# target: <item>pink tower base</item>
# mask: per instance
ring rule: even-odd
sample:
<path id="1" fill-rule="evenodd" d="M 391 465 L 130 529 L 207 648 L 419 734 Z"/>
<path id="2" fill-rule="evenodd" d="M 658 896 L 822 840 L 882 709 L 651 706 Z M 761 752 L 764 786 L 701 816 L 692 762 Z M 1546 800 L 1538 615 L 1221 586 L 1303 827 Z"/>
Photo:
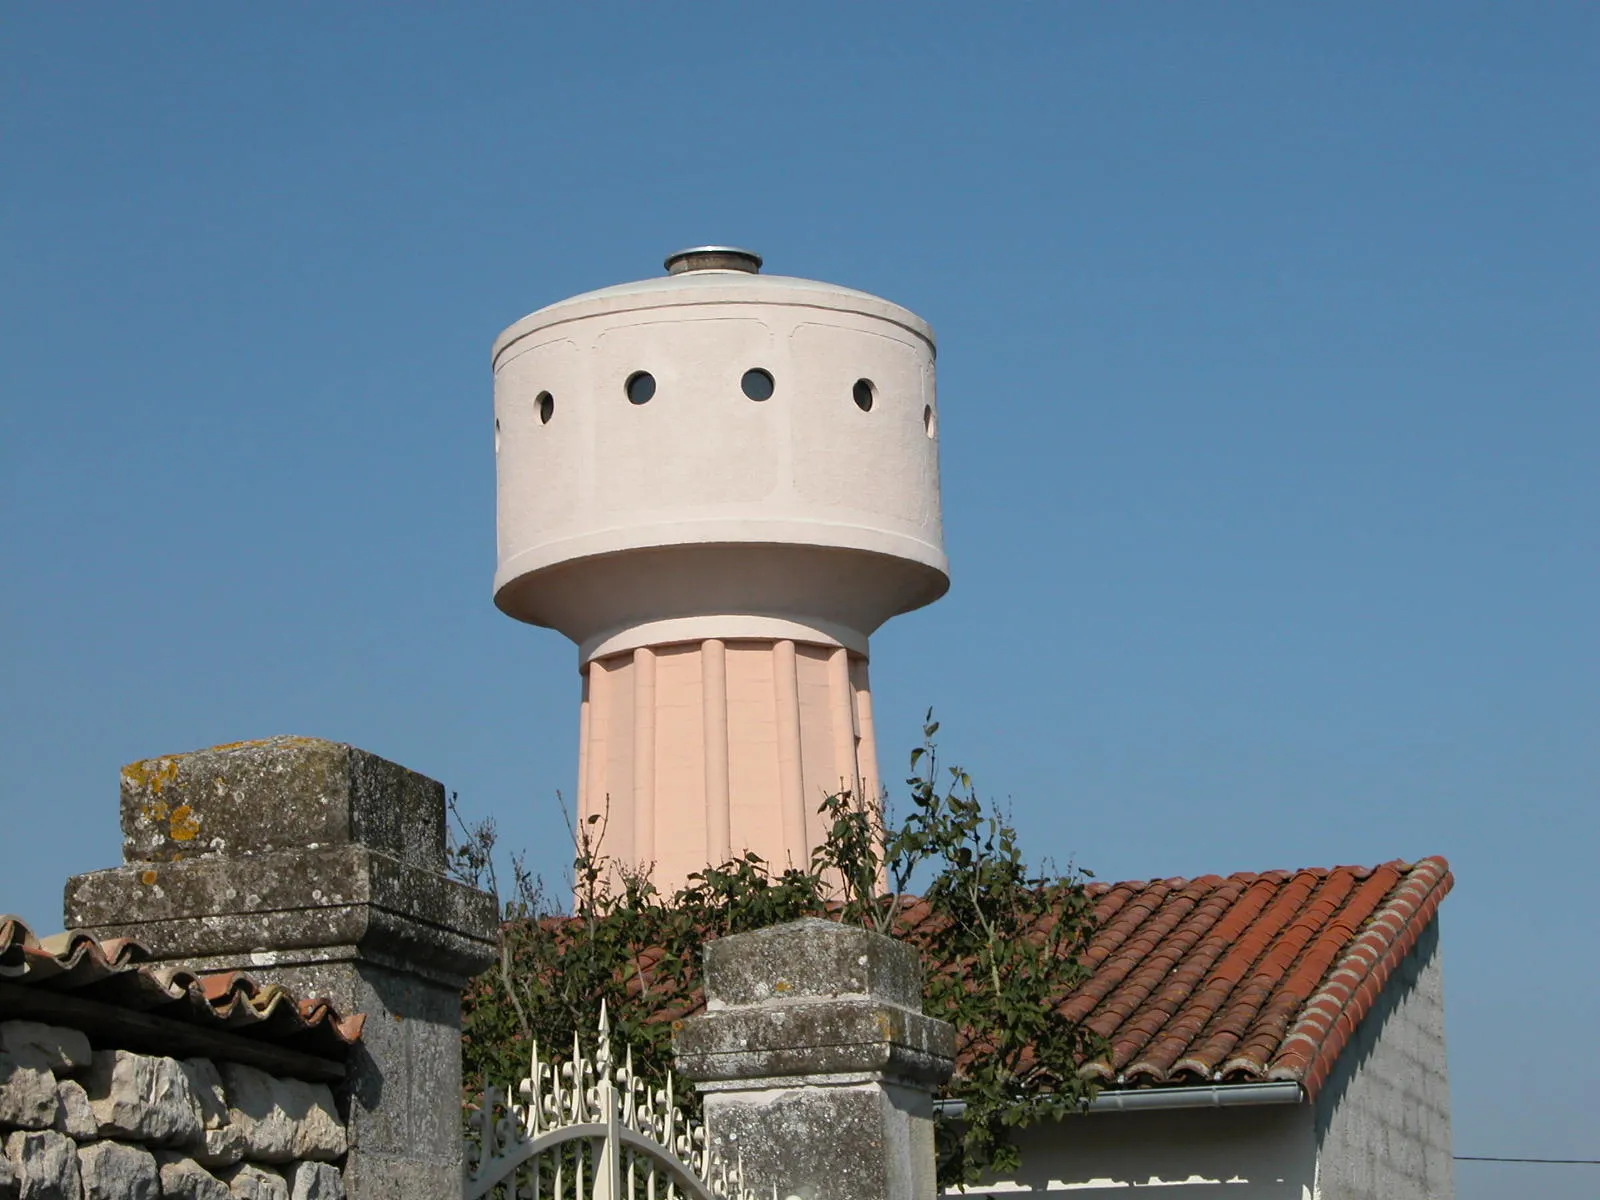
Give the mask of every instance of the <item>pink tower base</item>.
<path id="1" fill-rule="evenodd" d="M 787 640 L 711 640 L 641 648 L 595 659 L 586 665 L 580 726 L 579 820 L 602 813 L 602 853 L 629 867 L 651 866 L 654 886 L 666 897 L 685 884 L 689 874 L 753 850 L 775 870 L 804 865 L 827 831 L 818 810 L 825 796 L 847 790 L 855 797 L 880 795 L 867 660 L 842 647 L 814 645 Z"/>

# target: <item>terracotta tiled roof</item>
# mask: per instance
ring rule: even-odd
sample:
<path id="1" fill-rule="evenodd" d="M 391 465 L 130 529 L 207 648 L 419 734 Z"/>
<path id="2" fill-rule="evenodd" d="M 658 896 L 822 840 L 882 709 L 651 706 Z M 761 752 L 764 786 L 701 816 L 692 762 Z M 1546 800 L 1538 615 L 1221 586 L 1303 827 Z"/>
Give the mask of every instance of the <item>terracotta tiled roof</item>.
<path id="1" fill-rule="evenodd" d="M 123 938 L 101 942 L 85 934 L 72 932 L 39 938 L 19 918 L 0 914 L 0 984 L 20 985 L 32 991 L 51 992 L 211 1029 L 244 1035 L 256 1041 L 328 1058 L 342 1058 L 361 1035 L 364 1015 L 340 1015 L 326 999 L 298 999 L 282 986 L 261 983 L 239 972 L 199 975 L 170 966 L 151 964 L 149 952 L 139 942 Z"/>
<path id="2" fill-rule="evenodd" d="M 1336 867 L 1088 885 L 1097 927 L 1085 955 L 1091 976 L 1062 1003 L 1060 1011 L 1106 1038 L 1110 1056 L 1084 1065 L 1081 1072 L 1114 1089 L 1264 1081 L 1296 1081 L 1313 1097 L 1399 964 L 1414 947 L 1454 882 L 1445 858 L 1429 857 L 1414 863 L 1394 861 L 1375 867 Z M 900 928 L 935 944 L 938 938 L 926 901 L 908 896 Z M 697 990 L 686 1007 L 657 1014 L 656 1019 L 677 1019 L 701 1011 L 704 997 Z M 645 950 L 639 961 L 646 970 L 660 958 L 660 950 Z M 557 931 L 573 918 L 549 918 L 545 927 Z"/>
<path id="3" fill-rule="evenodd" d="M 1063 1012 L 1108 1039 L 1110 1055 L 1083 1068 L 1112 1087 L 1274 1080 L 1298 1081 L 1313 1097 L 1399 964 L 1416 944 L 1454 882 L 1445 859 L 1432 856 L 1415 863 L 1395 861 L 1376 867 L 1339 867 L 1091 885 L 1099 926 L 1086 955 L 1093 976 L 1063 1004 Z"/>

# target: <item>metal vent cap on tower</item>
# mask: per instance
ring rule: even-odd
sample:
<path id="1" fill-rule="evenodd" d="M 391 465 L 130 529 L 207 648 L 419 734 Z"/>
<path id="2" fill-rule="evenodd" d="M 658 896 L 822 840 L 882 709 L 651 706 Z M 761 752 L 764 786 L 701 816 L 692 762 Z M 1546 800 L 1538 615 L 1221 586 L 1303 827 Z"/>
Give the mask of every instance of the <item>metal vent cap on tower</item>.
<path id="1" fill-rule="evenodd" d="M 664 261 L 664 266 L 670 275 L 704 271 L 734 271 L 751 274 L 759 274 L 764 259 L 757 253 L 737 247 L 717 245 L 706 245 L 683 249 L 668 255 Z"/>

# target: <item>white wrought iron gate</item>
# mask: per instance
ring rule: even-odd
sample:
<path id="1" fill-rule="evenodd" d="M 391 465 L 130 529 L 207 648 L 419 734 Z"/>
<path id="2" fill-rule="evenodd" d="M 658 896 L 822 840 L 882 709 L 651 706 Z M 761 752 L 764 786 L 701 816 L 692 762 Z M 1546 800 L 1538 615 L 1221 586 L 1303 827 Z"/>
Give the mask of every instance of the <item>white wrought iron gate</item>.
<path id="1" fill-rule="evenodd" d="M 497 1191 L 504 1200 L 756 1200 L 743 1183 L 739 1164 L 727 1164 L 708 1143 L 702 1123 L 688 1118 L 676 1104 L 670 1074 L 665 1088 L 652 1091 L 634 1073 L 630 1048 L 621 1066 L 614 1061 L 608 1015 L 602 1005 L 597 1050 L 585 1056 L 575 1032 L 571 1060 L 558 1066 L 542 1059 L 535 1044 L 528 1076 L 519 1083 L 515 1102 L 502 1089 L 488 1087 L 472 1120 L 474 1132 L 466 1147 L 464 1200 L 477 1200 Z"/>

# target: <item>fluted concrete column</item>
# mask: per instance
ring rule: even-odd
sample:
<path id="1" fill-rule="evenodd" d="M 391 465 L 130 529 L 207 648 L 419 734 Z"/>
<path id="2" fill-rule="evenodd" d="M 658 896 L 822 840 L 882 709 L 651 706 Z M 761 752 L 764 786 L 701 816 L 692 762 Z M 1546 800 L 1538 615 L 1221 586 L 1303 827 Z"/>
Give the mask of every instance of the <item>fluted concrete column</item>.
<path id="1" fill-rule="evenodd" d="M 702 693 L 702 717 L 705 765 L 705 790 L 707 821 L 707 863 L 720 865 L 731 858 L 731 828 L 729 770 L 729 740 L 727 702 L 726 644 L 718 639 L 709 639 L 701 647 Z"/>
<path id="2" fill-rule="evenodd" d="M 873 795 L 877 777 L 865 656 L 846 648 L 789 639 L 709 639 L 642 646 L 587 662 L 580 719 L 579 816 L 586 831 L 590 816 L 604 816 L 603 853 L 621 865 L 654 867 L 653 882 L 665 896 L 683 886 L 690 874 L 753 850 L 776 867 L 805 866 L 828 830 L 818 811 L 824 797 L 842 790 Z"/>

